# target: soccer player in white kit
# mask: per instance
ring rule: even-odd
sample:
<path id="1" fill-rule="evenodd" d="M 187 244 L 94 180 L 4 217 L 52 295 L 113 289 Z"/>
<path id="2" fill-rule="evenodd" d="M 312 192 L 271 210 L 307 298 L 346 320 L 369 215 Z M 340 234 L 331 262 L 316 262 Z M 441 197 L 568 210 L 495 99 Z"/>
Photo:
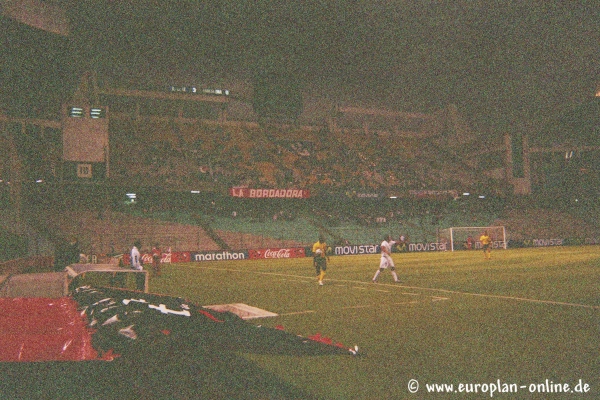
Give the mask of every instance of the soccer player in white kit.
<path id="1" fill-rule="evenodd" d="M 393 260 L 391 256 L 391 250 L 396 241 L 392 241 L 390 235 L 386 235 L 380 246 L 381 250 L 381 256 L 379 268 L 376 272 L 372 280 L 374 284 L 377 279 L 382 272 L 389 267 L 395 282 L 398 282 L 398 277 L 395 271 L 395 265 Z"/>
<path id="2" fill-rule="evenodd" d="M 141 255 L 139 249 L 141 247 L 141 243 L 139 241 L 135 241 L 130 253 L 130 256 L 131 268 L 135 270 L 143 270 L 141 259 Z"/>

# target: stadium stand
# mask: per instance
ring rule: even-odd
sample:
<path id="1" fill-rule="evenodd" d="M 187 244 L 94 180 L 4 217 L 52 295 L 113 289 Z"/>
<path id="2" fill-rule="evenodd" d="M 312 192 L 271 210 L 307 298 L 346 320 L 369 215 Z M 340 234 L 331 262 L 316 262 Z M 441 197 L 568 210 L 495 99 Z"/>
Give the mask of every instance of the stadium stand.
<path id="1" fill-rule="evenodd" d="M 44 121 L 47 111 L 27 117 L 13 110 L 0 117 L 2 162 L 0 166 L 0 205 L 21 221 L 4 231 L 26 240 L 28 249 L 22 253 L 49 254 L 48 238 L 78 236 L 85 254 L 118 254 L 126 251 L 135 237 L 148 246 L 155 243 L 177 250 L 212 250 L 261 246 L 308 245 L 319 231 L 326 232 L 335 242 L 377 242 L 383 232 L 402 233 L 416 240 L 426 241 L 435 238 L 437 229 L 449 226 L 486 226 L 497 222 L 519 236 L 582 236 L 595 234 L 599 219 L 589 216 L 598 181 L 594 171 L 598 160 L 593 131 L 597 118 L 598 98 L 551 128 L 552 132 L 565 131 L 565 142 L 576 131 L 585 128 L 573 151 L 566 156 L 538 137 L 531 140 L 531 187 L 540 192 L 528 199 L 531 204 L 558 189 L 563 205 L 533 212 L 542 222 L 536 225 L 528 215 L 516 215 L 509 202 L 515 183 L 506 162 L 511 145 L 505 138 L 481 141 L 482 133 L 473 132 L 457 107 L 451 105 L 429 114 L 412 113 L 344 105 L 332 107 L 326 118 L 310 125 L 263 122 L 226 113 L 232 98 L 207 97 L 110 87 L 88 74 L 86 91 L 72 87 L 62 101 L 80 99 L 83 92 L 107 106 L 110 160 L 100 178 L 91 182 L 64 175 L 62 163 L 61 119 L 68 116 L 56 114 Z M 283 188 L 303 188 L 311 191 L 311 202 L 270 209 L 256 203 L 242 207 L 226 195 L 230 187 Z M 438 198 L 431 202 L 409 192 L 455 191 L 459 197 L 463 190 L 484 192 L 487 197 L 507 200 L 507 205 L 484 200 L 486 206 L 462 199 Z M 111 195 L 100 199 L 96 194 L 99 187 L 115 192 L 131 186 L 146 191 L 146 198 L 134 207 L 125 208 Z M 173 195 L 192 191 L 201 192 L 205 199 L 197 202 L 183 196 L 174 203 Z M 578 207 L 569 209 L 572 193 L 586 197 Z M 293 208 L 293 218 L 272 219 L 282 210 L 286 214 Z M 371 203 L 353 201 L 360 195 L 377 197 Z M 384 199 L 398 194 L 402 202 L 395 206 Z M 591 122 L 577 123 L 591 113 Z M 212 194 L 215 200 L 214 207 L 206 201 Z M 70 189 L 79 201 L 68 198 Z M 21 184 L 8 186 L 8 178 Z"/>
<path id="2" fill-rule="evenodd" d="M 440 189 L 460 185 L 471 185 L 478 180 L 475 169 L 455 160 L 458 155 L 452 157 L 440 150 L 438 141 L 424 145 L 411 138 L 394 139 L 389 136 L 371 137 L 354 131 L 351 137 L 343 131 L 333 132 L 313 127 L 276 127 L 230 121 L 217 124 L 205 122 L 200 124 L 180 123 L 173 119 L 160 121 L 153 120 L 142 122 L 131 119 L 119 119 L 111 123 L 112 157 L 112 172 L 115 177 L 142 182 L 160 182 L 172 185 L 191 185 L 208 179 L 223 184 L 260 186 L 265 187 L 286 185 L 327 189 L 362 188 L 366 190 L 407 189 Z M 129 154 L 141 154 L 132 159 Z M 382 140 L 386 146 L 379 145 Z"/>
<path id="3" fill-rule="evenodd" d="M 100 219 L 95 212 L 73 211 L 47 217 L 48 228 L 60 232 L 66 237 L 74 236 L 79 238 L 83 250 L 88 254 L 112 254 L 127 253 L 133 242 L 138 239 L 142 242 L 143 246 L 149 250 L 155 243 L 164 248 L 170 247 L 174 251 L 186 251 L 199 249 L 206 250 L 218 250 L 219 248 L 212 238 L 198 225 L 168 222 L 116 212 L 108 212 Z"/>
<path id="4" fill-rule="evenodd" d="M 291 221 L 268 219 L 258 220 L 247 217 L 221 217 L 217 216 L 211 220 L 211 225 L 222 238 L 234 249 L 244 249 L 259 245 L 258 247 L 291 247 L 306 246 L 313 243 L 318 229 L 317 227 L 304 218 L 298 218 Z"/>
<path id="5" fill-rule="evenodd" d="M 531 207 L 509 209 L 499 218 L 495 222 L 496 225 L 504 225 L 509 233 L 512 240 L 519 240 L 535 238 L 592 238 L 597 236 L 598 232 L 598 225 L 587 221 L 579 216 L 560 210 L 530 206 Z"/>

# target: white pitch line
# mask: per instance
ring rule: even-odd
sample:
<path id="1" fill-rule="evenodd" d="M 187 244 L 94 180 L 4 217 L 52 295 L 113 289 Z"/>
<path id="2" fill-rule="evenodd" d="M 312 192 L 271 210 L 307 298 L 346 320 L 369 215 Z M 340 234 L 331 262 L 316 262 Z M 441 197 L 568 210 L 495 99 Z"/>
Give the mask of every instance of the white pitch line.
<path id="1" fill-rule="evenodd" d="M 362 290 L 369 290 L 369 288 L 363 287 L 354 286 L 351 288 L 355 289 Z M 385 293 L 389 293 L 390 292 L 389 290 L 373 289 L 373 291 L 381 292 Z"/>
<path id="2" fill-rule="evenodd" d="M 377 304 L 368 304 L 366 305 L 359 305 L 342 307 L 341 309 L 356 309 L 363 308 L 378 307 L 381 305 Z M 402 302 L 388 303 L 392 305 L 396 305 L 415 304 L 420 302 L 415 300 L 414 300 L 412 301 Z"/>
<path id="3" fill-rule="evenodd" d="M 400 302 L 392 303 L 390 304 L 397 305 L 411 304 L 415 304 L 420 303 L 420 301 L 414 300 L 412 301 L 404 302 Z"/>
<path id="4" fill-rule="evenodd" d="M 359 305 L 351 306 L 341 307 L 341 309 L 350 309 L 367 308 L 373 307 L 376 305 L 370 304 L 366 305 Z"/>
<path id="5" fill-rule="evenodd" d="M 515 296 L 488 294 L 464 292 L 446 289 L 432 288 L 423 287 L 405 286 L 405 288 L 429 291 L 442 292 L 440 293 L 477 297 L 489 298 L 533 303 L 553 305 L 574 307 L 596 309 L 600 309 L 600 306 L 566 302 L 547 300 L 534 299 Z"/>
<path id="6" fill-rule="evenodd" d="M 576 303 L 547 300 L 534 299 L 521 297 L 480 293 L 464 292 L 446 289 L 399 285 L 398 283 L 391 284 L 381 283 L 377 283 L 378 286 L 397 287 L 397 288 L 417 290 L 437 292 L 448 294 L 477 297 L 489 298 L 541 304 L 563 306 L 600 310 L 600 306 Z M 221 268 L 197 266 L 190 266 L 189 268 L 208 269 L 222 271 L 250 273 L 258 274 L 279 276 L 299 278 L 303 280 L 308 278 L 307 276 L 265 272 L 260 272 L 244 270 Z M 355 284 L 372 285 L 372 282 L 338 279 L 327 279 L 330 281 L 345 282 Z"/>
<path id="7" fill-rule="evenodd" d="M 307 310 L 305 311 L 292 312 L 286 313 L 280 313 L 279 316 L 297 315 L 313 313 L 317 312 L 314 310 Z"/>

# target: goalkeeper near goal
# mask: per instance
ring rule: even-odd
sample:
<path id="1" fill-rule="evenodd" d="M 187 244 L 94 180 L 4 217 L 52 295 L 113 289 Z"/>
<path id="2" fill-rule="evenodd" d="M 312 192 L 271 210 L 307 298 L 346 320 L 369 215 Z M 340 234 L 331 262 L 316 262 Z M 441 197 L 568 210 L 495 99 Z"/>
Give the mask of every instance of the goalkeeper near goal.
<path id="1" fill-rule="evenodd" d="M 488 233 L 487 229 L 480 237 L 479 240 L 482 246 L 483 251 L 484 255 L 484 259 L 488 260 L 491 259 L 491 254 L 492 240 Z"/>

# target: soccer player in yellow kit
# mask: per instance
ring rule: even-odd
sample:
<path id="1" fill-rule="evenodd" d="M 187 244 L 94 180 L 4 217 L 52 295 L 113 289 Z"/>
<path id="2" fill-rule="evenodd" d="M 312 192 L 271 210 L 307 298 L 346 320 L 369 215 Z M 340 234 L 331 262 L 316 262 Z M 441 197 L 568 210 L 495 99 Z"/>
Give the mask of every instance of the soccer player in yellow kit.
<path id="1" fill-rule="evenodd" d="M 327 250 L 327 245 L 323 236 L 319 236 L 318 241 L 314 243 L 312 248 L 313 258 L 313 264 L 315 268 L 319 285 L 323 285 L 323 280 L 326 273 L 327 265 L 327 258 L 326 254 Z"/>
<path id="2" fill-rule="evenodd" d="M 491 258 L 491 254 L 492 240 L 487 231 L 483 231 L 485 232 L 480 236 L 479 241 L 481 242 L 484 254 L 484 259 L 489 259 Z"/>

